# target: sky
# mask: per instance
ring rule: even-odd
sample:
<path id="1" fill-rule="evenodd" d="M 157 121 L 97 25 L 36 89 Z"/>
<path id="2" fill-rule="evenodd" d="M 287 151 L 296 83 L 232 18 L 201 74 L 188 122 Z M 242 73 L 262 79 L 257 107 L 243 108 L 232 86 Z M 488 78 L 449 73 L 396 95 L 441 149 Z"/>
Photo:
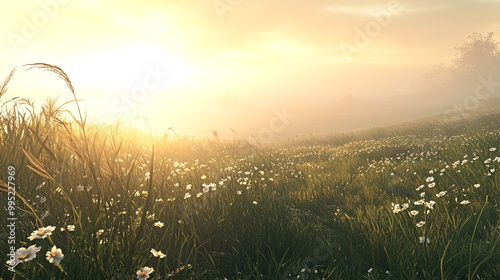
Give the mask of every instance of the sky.
<path id="1" fill-rule="evenodd" d="M 278 136 L 346 130 L 377 124 L 353 119 L 352 114 L 339 114 L 353 99 L 367 103 L 366 108 L 384 98 L 416 94 L 423 75 L 437 64 L 450 62 L 453 57 L 453 48 L 474 32 L 500 34 L 500 1 L 494 0 L 369 0 L 349 1 L 321 0 L 311 1 L 243 0 L 200 0 L 184 1 L 162 0 L 139 1 L 55 0 L 1 0 L 0 5 L 0 75 L 6 76 L 15 67 L 19 67 L 1 103 L 17 96 L 36 100 L 39 105 L 48 97 L 57 98 L 62 102 L 70 100 L 73 96 L 54 75 L 34 69 L 25 72 L 24 64 L 41 62 L 59 66 L 67 73 L 89 118 L 101 121 L 111 121 L 121 118 L 131 123 L 142 122 L 146 117 L 155 132 L 162 134 L 171 126 L 179 133 L 193 136 L 210 135 L 212 129 L 221 135 L 256 136 L 263 140 L 274 139 Z M 372 121 L 380 117 L 380 123 L 388 122 L 396 117 L 381 118 L 379 111 L 376 116 L 362 114 L 364 119 Z M 333 119 L 328 112 L 338 112 Z M 332 123 L 318 121 L 329 119 Z"/>

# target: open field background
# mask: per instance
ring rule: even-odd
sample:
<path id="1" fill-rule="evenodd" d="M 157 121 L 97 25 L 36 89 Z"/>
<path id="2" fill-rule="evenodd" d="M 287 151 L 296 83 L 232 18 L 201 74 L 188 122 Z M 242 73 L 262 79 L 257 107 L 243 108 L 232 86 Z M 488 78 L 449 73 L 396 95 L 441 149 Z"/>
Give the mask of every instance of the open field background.
<path id="1" fill-rule="evenodd" d="M 75 103 L 60 105 L 55 101 L 46 103 L 39 114 L 27 100 L 18 100 L 17 106 L 1 108 L 0 155 L 1 200 L 7 202 L 8 182 L 15 182 L 16 247 L 42 246 L 40 252 L 32 260 L 16 265 L 14 274 L 8 270 L 6 253 L 2 257 L 2 279 L 132 279 L 143 266 L 153 268 L 151 279 L 498 279 L 500 275 L 499 220 L 500 114 L 491 111 L 463 118 L 432 118 L 421 121 L 349 133 L 264 145 L 238 140 L 224 141 L 216 138 L 200 140 L 168 135 L 157 137 L 119 125 L 100 125 L 86 122 L 84 117 L 71 115 L 65 108 Z M 65 255 L 59 264 L 49 263 L 44 254 L 55 245 Z M 5 224 L 0 231 L 2 252 L 9 252 L 8 229 Z M 54 226 L 52 234 L 40 239 L 36 229 Z M 8 213 L 7 204 L 2 202 L 1 220 L 6 221 Z M 47 67 L 64 79 L 64 73 Z M 164 255 L 151 253 L 151 249 L 161 251 Z M 35 231 L 33 240 L 27 239 Z"/>
<path id="2" fill-rule="evenodd" d="M 0 111 L 0 279 L 77 279 L 193 279 L 222 280 L 331 279 L 500 280 L 500 187 L 500 46 L 495 35 L 500 32 L 500 1 L 470 0 L 412 1 L 396 0 L 323 1 L 213 0 L 207 1 L 28 0 L 0 2 L 0 62 Z"/>

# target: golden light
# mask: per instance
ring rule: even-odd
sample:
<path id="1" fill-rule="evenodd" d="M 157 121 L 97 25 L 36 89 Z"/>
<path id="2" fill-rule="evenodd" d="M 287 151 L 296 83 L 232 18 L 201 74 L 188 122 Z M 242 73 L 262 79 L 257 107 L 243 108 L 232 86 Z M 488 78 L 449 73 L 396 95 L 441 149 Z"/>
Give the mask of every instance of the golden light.
<path id="1" fill-rule="evenodd" d="M 109 90 L 124 89 L 149 83 L 146 87 L 162 88 L 167 86 L 172 87 L 180 87 L 189 82 L 193 74 L 193 70 L 188 64 L 178 57 L 156 46 L 134 45 L 118 48 L 111 48 L 89 56 L 80 59 L 69 64 L 66 71 L 75 77 L 75 81 L 79 81 L 86 86 L 95 87 L 105 90 Z"/>

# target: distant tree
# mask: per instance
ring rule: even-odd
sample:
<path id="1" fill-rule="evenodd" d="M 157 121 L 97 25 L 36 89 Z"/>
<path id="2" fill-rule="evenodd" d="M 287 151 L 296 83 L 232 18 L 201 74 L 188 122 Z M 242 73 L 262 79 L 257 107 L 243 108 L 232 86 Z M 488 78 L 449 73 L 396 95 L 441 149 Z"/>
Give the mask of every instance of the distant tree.
<path id="1" fill-rule="evenodd" d="M 485 77 L 492 76 L 497 77 L 500 73 L 500 50 L 498 44 L 494 39 L 494 33 L 490 32 L 485 35 L 475 32 L 467 37 L 460 45 L 454 48 L 455 57 L 452 64 L 450 76 L 452 77 L 452 85 L 456 88 L 456 92 L 463 92 L 464 94 L 468 94 L 474 91 L 478 83 L 478 77 Z"/>
<path id="2" fill-rule="evenodd" d="M 447 66 L 443 64 L 437 65 L 430 71 L 424 75 L 422 88 L 423 92 L 435 94 L 438 91 L 440 94 L 459 95 L 471 94 L 477 86 L 479 76 L 487 77 L 490 75 L 497 77 L 500 73 L 500 49 L 498 43 L 494 39 L 494 33 L 490 32 L 485 35 L 475 32 L 467 37 L 459 46 L 453 48 L 454 54 L 454 58 L 451 64 Z"/>
<path id="3" fill-rule="evenodd" d="M 455 58 L 452 65 L 456 68 L 479 69 L 489 68 L 491 66 L 498 66 L 500 55 L 500 50 L 497 42 L 493 40 L 494 33 L 490 32 L 485 35 L 476 32 L 466 38 L 467 39 L 460 45 L 454 48 Z"/>

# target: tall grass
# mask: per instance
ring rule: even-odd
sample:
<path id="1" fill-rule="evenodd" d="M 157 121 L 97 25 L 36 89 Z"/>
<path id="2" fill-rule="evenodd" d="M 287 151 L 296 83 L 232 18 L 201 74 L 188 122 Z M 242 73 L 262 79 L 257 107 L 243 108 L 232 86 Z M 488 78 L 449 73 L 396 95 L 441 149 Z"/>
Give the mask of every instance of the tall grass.
<path id="1" fill-rule="evenodd" d="M 15 274 L 5 268 L 0 274 L 5 279 L 131 279 L 144 266 L 153 267 L 152 279 L 484 279 L 497 279 L 500 275 L 498 170 L 500 163 L 500 117 L 494 113 L 469 119 L 440 137 L 433 133 L 437 127 L 443 131 L 451 123 L 421 122 L 410 128 L 387 127 L 372 136 L 366 132 L 339 137 L 298 141 L 259 147 L 241 141 L 199 140 L 182 137 L 146 137 L 139 132 L 121 125 L 88 123 L 81 113 L 74 117 L 66 107 L 79 104 L 67 74 L 58 67 L 46 64 L 31 64 L 26 69 L 51 71 L 64 80 L 73 95 L 71 102 L 60 104 L 55 100 L 49 100 L 39 113 L 29 100 L 17 99 L 3 104 L 0 119 L 0 175 L 3 201 L 7 201 L 6 188 L 7 166 L 16 167 L 17 248 L 35 244 L 43 248 L 33 260 L 17 265 Z M 54 245 L 63 250 L 64 258 L 59 265 L 48 263 L 44 254 Z M 56 230 L 47 238 L 30 241 L 26 238 L 36 229 L 56 225 Z M 0 87 L 0 98 L 6 91 L 13 71 Z M 154 257 L 151 248 L 164 253 L 164 258 Z M 8 234 L 5 225 L 0 232 L 4 241 Z M 3 253 L 9 251 L 7 242 L 0 244 Z M 7 213 L 5 208 L 0 216 L 4 221 Z M 4 253 L 1 259 L 5 265 L 7 259 Z"/>

